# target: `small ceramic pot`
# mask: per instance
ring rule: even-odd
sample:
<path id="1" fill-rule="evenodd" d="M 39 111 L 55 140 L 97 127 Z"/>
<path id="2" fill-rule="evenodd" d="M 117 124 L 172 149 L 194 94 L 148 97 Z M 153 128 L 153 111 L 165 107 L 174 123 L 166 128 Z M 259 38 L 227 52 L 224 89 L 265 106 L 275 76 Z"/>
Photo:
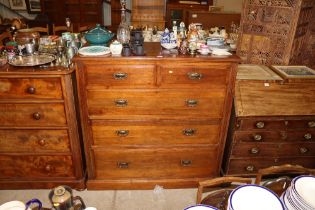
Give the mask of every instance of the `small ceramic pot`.
<path id="1" fill-rule="evenodd" d="M 121 43 L 116 40 L 115 41 L 111 43 L 110 48 L 110 52 L 111 50 L 112 55 L 120 55 L 122 51 L 122 47 L 123 48 Z"/>

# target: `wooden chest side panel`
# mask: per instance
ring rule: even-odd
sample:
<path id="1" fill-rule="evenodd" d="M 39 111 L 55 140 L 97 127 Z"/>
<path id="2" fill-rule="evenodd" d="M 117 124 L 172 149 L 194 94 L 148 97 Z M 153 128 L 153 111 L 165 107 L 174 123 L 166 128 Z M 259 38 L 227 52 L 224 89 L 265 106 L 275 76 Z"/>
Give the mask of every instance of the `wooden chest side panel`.
<path id="1" fill-rule="evenodd" d="M 238 81 L 236 87 L 236 94 L 235 98 L 236 104 L 236 110 L 237 116 L 270 116 L 274 115 L 278 116 L 283 115 L 315 115 L 315 106 L 310 106 L 310 104 L 315 104 L 315 86 L 308 85 L 294 84 L 290 84 L 256 83 L 244 82 Z"/>

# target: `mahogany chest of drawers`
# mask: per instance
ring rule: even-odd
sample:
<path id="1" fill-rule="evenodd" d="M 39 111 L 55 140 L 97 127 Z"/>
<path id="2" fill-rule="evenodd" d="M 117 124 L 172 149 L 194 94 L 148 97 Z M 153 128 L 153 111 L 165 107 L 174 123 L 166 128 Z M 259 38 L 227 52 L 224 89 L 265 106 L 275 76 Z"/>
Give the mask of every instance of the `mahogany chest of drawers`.
<path id="1" fill-rule="evenodd" d="M 8 65 L 0 68 L 0 160 L 1 164 L 0 171 L 0 189 L 43 188 L 51 188 L 62 184 L 81 189 L 85 188 L 80 141 L 79 137 L 72 81 L 74 74 L 73 70 L 52 68 L 45 69 L 24 67 L 16 68 Z"/>
<path id="2" fill-rule="evenodd" d="M 146 57 L 79 57 L 75 58 L 83 131 L 88 174 L 87 189 L 152 189 L 157 184 L 167 188 L 187 187 L 196 186 L 199 180 L 219 176 L 220 168 L 232 101 L 238 57 L 232 56 L 225 58 L 178 56 L 159 56 L 159 46 L 155 45 L 157 50 L 146 46 Z"/>
<path id="3" fill-rule="evenodd" d="M 287 164 L 296 164 L 315 169 L 315 84 L 306 81 L 293 82 L 295 81 L 287 82 L 270 69 L 266 67 L 254 65 L 240 65 L 238 69 L 238 74 L 236 84 L 234 104 L 225 153 L 225 160 L 223 166 L 223 171 L 225 175 L 231 175 L 235 176 L 248 175 L 248 176 L 256 174 L 258 169 L 276 165 Z"/>

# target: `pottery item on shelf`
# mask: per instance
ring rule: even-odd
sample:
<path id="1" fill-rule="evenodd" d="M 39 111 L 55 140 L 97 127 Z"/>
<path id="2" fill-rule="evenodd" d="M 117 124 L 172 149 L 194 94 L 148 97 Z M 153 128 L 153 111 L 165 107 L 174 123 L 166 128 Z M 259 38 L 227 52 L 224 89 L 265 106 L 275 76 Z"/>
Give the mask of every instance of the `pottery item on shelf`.
<path id="1" fill-rule="evenodd" d="M 131 50 L 130 46 L 126 44 L 126 45 L 123 46 L 122 53 L 123 56 L 130 56 L 131 54 Z"/>
<path id="2" fill-rule="evenodd" d="M 81 197 L 80 196 L 76 196 L 74 197 L 72 193 L 72 189 L 70 187 L 66 186 L 59 186 L 50 191 L 49 195 L 49 199 L 55 210 L 73 210 L 76 205 L 77 201 L 79 201 L 81 205 L 81 208 L 79 209 L 85 209 L 86 207 Z"/>
<path id="3" fill-rule="evenodd" d="M 96 24 L 96 27 L 93 29 L 92 29 L 85 34 L 85 38 L 89 44 L 96 45 L 104 45 L 108 43 L 114 36 L 114 34 L 107 30 L 102 28 L 100 25 L 101 24 Z"/>
<path id="4" fill-rule="evenodd" d="M 24 45 L 28 43 L 32 43 L 38 46 L 40 36 L 39 32 L 34 31 L 31 29 L 21 29 L 17 31 L 16 31 L 14 35 L 14 36 L 15 43 L 16 41 L 18 45 Z"/>
<path id="5" fill-rule="evenodd" d="M 121 55 L 122 49 L 123 48 L 121 43 L 116 40 L 110 44 L 110 50 L 113 56 L 114 55 Z"/>

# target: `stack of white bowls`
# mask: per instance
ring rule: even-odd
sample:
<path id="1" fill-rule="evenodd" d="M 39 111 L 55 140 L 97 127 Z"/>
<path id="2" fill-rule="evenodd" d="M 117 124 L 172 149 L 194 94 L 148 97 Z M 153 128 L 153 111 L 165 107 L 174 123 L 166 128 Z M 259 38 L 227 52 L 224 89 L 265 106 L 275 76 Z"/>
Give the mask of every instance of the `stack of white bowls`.
<path id="1" fill-rule="evenodd" d="M 186 210 L 219 210 L 216 208 L 211 206 L 199 204 L 196 205 L 192 206 L 191 206 L 187 208 L 183 209 Z"/>
<path id="2" fill-rule="evenodd" d="M 247 184 L 249 185 L 243 185 L 237 188 L 232 191 L 229 197 L 227 210 L 285 210 L 284 206 L 277 195 L 275 193 L 268 189 L 264 187 L 257 185 Z"/>
<path id="3" fill-rule="evenodd" d="M 292 180 L 291 185 L 281 196 L 281 199 L 287 209 L 288 210 L 315 210 L 315 177 L 313 176 L 302 175 L 297 177 Z"/>

